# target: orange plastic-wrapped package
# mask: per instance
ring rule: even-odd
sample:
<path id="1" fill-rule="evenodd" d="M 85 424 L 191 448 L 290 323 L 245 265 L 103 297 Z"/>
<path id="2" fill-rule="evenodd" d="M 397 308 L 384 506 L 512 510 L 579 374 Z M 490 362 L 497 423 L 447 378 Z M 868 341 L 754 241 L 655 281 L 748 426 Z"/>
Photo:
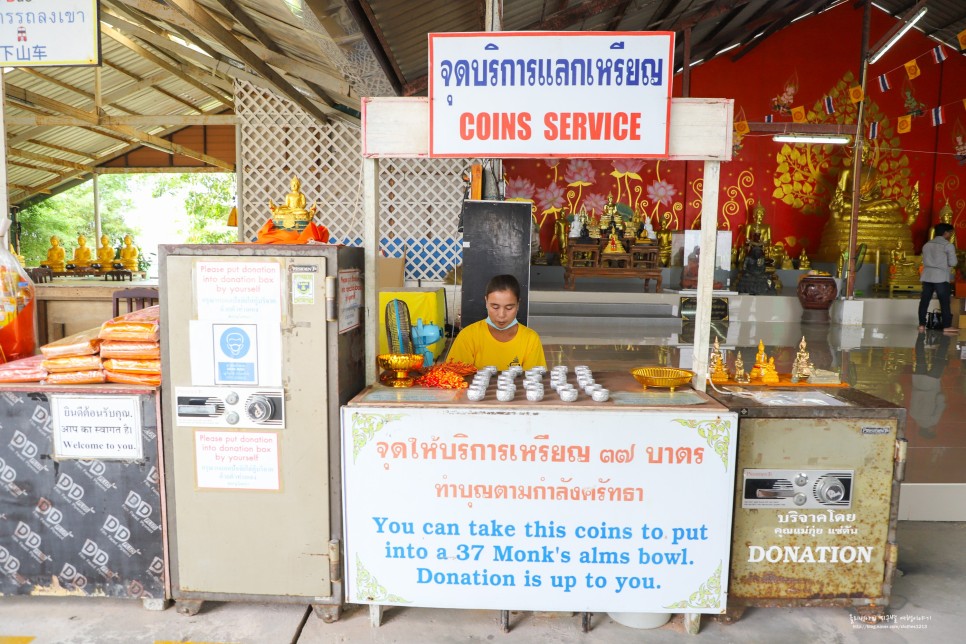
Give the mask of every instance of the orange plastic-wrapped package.
<path id="1" fill-rule="evenodd" d="M 160 360 L 141 360 L 119 359 L 108 359 L 103 361 L 103 367 L 108 370 L 118 372 L 140 374 L 159 375 L 161 372 L 161 367 Z"/>
<path id="2" fill-rule="evenodd" d="M 161 382 L 161 374 L 140 374 L 117 372 L 109 370 L 105 370 L 105 375 L 108 382 L 120 384 L 146 385 L 149 386 L 160 386 Z"/>
<path id="3" fill-rule="evenodd" d="M 103 340 L 109 340 L 139 342 L 159 342 L 159 327 L 160 313 L 159 306 L 153 306 L 126 314 L 105 322 L 101 327 L 98 337 Z"/>
<path id="4" fill-rule="evenodd" d="M 44 358 L 51 359 L 72 356 L 85 356 L 97 353 L 100 342 L 98 338 L 100 327 L 91 329 L 71 335 L 41 347 L 40 350 Z"/>
<path id="5" fill-rule="evenodd" d="M 96 370 L 101 368 L 101 358 L 96 355 L 89 355 L 85 356 L 70 356 L 43 360 L 42 367 L 51 373 L 58 372 L 83 371 Z"/>
<path id="6" fill-rule="evenodd" d="M 42 354 L 10 362 L 0 365 L 0 382 L 10 383 L 25 382 L 39 382 L 47 376 L 47 372 L 42 366 L 43 358 Z"/>
<path id="7" fill-rule="evenodd" d="M 80 371 L 69 372 L 53 373 L 49 374 L 45 380 L 46 384 L 60 384 L 67 385 L 104 383 L 106 379 L 104 372 L 100 369 L 96 370 Z"/>
<path id="8" fill-rule="evenodd" d="M 160 345 L 156 342 L 137 342 L 103 341 L 100 347 L 100 354 L 103 359 L 114 358 L 137 360 L 160 360 Z"/>

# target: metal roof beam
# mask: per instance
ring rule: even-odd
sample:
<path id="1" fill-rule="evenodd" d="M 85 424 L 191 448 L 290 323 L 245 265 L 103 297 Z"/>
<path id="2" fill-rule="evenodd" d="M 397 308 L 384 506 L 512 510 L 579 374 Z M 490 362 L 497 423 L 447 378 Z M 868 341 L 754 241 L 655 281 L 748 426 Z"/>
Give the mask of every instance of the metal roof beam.
<path id="1" fill-rule="evenodd" d="M 329 118 L 318 106 L 294 87 L 283 77 L 242 43 L 216 20 L 204 7 L 193 0 L 167 0 L 168 4 L 180 11 L 219 43 L 255 70 L 277 88 L 278 91 L 319 121 L 325 123 Z"/>

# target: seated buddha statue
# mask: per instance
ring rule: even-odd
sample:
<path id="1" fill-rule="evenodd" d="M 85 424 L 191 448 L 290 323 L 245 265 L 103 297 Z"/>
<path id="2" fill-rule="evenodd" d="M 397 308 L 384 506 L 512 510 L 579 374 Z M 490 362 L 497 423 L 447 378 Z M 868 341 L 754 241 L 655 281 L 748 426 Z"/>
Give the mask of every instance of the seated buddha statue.
<path id="1" fill-rule="evenodd" d="M 97 250 L 97 262 L 100 266 L 100 270 L 102 273 L 111 271 L 115 260 L 116 250 L 111 246 L 109 237 L 103 234 L 100 239 L 100 246 Z"/>
<path id="2" fill-rule="evenodd" d="M 866 243 L 871 252 L 877 249 L 884 251 L 896 247 L 897 241 L 908 254 L 914 251 L 909 227 L 919 215 L 919 194 L 918 181 L 914 186 L 904 213 L 902 207 L 897 201 L 883 196 L 876 149 L 870 146 L 864 151 L 859 180 L 859 191 L 857 243 Z M 829 210 L 830 215 L 824 230 L 818 258 L 824 261 L 835 261 L 841 247 L 848 243 L 850 223 L 852 215 L 853 172 L 850 165 L 840 172 Z"/>
<path id="3" fill-rule="evenodd" d="M 120 251 L 120 259 L 125 269 L 134 272 L 138 270 L 138 260 L 139 250 L 133 245 L 133 241 L 129 234 L 124 236 L 124 244 Z"/>
<path id="4" fill-rule="evenodd" d="M 85 268 L 89 267 L 92 261 L 92 255 L 91 250 L 86 244 L 86 237 L 83 235 L 79 235 L 77 239 L 78 245 L 75 249 L 72 262 L 76 268 Z"/>
<path id="5" fill-rule="evenodd" d="M 810 270 L 811 268 L 810 260 L 807 254 L 805 249 L 803 248 L 799 256 L 799 270 Z"/>
<path id="6" fill-rule="evenodd" d="M 269 208 L 272 214 L 273 223 L 277 227 L 289 230 L 303 231 L 314 216 L 317 208 L 314 202 L 310 208 L 306 209 L 306 198 L 300 189 L 301 185 L 300 181 L 297 177 L 293 176 L 290 183 L 291 190 L 286 196 L 284 201 L 280 206 L 269 200 Z"/>
<path id="7" fill-rule="evenodd" d="M 606 205 L 603 206 L 599 224 L 602 230 L 606 230 L 619 216 L 617 212 L 617 207 L 614 202 L 612 194 L 608 194 Z"/>
<path id="8" fill-rule="evenodd" d="M 48 250 L 46 261 L 42 261 L 40 265 L 50 268 L 52 272 L 59 273 L 65 272 L 65 267 L 66 261 L 64 248 L 60 244 L 59 237 L 53 236 L 50 239 L 51 246 Z"/>
<path id="9" fill-rule="evenodd" d="M 744 243 L 739 251 L 737 260 L 738 266 L 742 266 L 748 251 L 750 244 L 754 242 L 760 244 L 765 252 L 766 259 L 770 259 L 772 250 L 770 225 L 764 222 L 765 209 L 760 200 L 755 206 L 752 211 L 750 220 L 743 226 L 742 231 L 744 235 Z"/>

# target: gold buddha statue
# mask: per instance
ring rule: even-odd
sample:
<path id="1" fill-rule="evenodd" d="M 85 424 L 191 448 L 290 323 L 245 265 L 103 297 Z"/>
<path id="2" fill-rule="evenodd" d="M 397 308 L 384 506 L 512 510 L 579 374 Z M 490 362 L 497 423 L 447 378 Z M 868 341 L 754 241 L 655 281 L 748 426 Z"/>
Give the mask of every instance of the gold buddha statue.
<path id="1" fill-rule="evenodd" d="M 290 183 L 291 190 L 286 196 L 284 202 L 280 205 L 276 205 L 270 198 L 269 207 L 272 214 L 272 221 L 276 227 L 301 232 L 305 229 L 316 213 L 317 207 L 314 202 L 310 208 L 306 209 L 306 198 L 300 189 L 301 185 L 300 180 L 294 175 Z"/>
<path id="2" fill-rule="evenodd" d="M 740 384 L 746 384 L 750 382 L 750 379 L 745 371 L 742 357 L 740 351 L 737 352 L 735 363 L 734 381 Z"/>
<path id="3" fill-rule="evenodd" d="M 72 262 L 76 268 L 85 268 L 89 267 L 92 261 L 92 255 L 91 250 L 86 244 L 86 237 L 82 234 L 77 237 L 78 246 L 75 248 Z"/>
<path id="4" fill-rule="evenodd" d="M 912 254 L 913 246 L 909 227 L 919 215 L 919 188 L 916 182 L 904 215 L 901 205 L 896 201 L 883 197 L 878 168 L 878 150 L 868 146 L 863 154 L 859 183 L 859 192 L 857 244 L 865 243 L 872 253 L 876 250 L 885 251 L 899 244 L 902 250 Z M 841 247 L 848 243 L 852 208 L 853 175 L 850 165 L 841 171 L 829 208 L 830 214 L 824 230 L 818 258 L 824 261 L 835 261 Z"/>
<path id="5" fill-rule="evenodd" d="M 567 257 L 570 227 L 567 220 L 568 212 L 566 207 L 558 213 L 554 223 L 554 236 L 558 245 L 558 255 L 559 263 L 562 267 L 567 265 Z"/>
<path id="6" fill-rule="evenodd" d="M 53 273 L 61 273 L 65 271 L 66 259 L 64 248 L 60 245 L 60 241 L 57 236 L 53 236 L 49 239 L 51 245 L 48 251 L 46 260 L 39 265 L 50 268 Z"/>
<path id="7" fill-rule="evenodd" d="M 126 270 L 134 272 L 138 271 L 138 263 L 137 261 L 139 253 L 138 249 L 133 245 L 133 241 L 130 235 L 125 235 L 123 242 L 124 244 L 120 251 L 120 260 Z"/>
<path id="8" fill-rule="evenodd" d="M 97 262 L 100 266 L 100 272 L 105 273 L 113 270 L 113 265 L 115 260 L 116 250 L 111 246 L 109 237 L 105 234 L 100 237 L 100 246 L 97 250 Z"/>
<path id="9" fill-rule="evenodd" d="M 949 204 L 948 198 L 946 199 L 945 204 L 941 209 L 939 213 L 939 223 L 953 225 L 952 221 L 953 217 L 953 211 Z M 932 240 L 935 236 L 935 223 L 929 229 L 927 241 Z M 955 248 L 956 244 L 956 234 L 954 230 L 949 240 Z"/>
<path id="10" fill-rule="evenodd" d="M 737 265 L 742 267 L 750 242 L 760 242 L 765 253 L 766 260 L 772 258 L 773 250 L 771 242 L 771 232 L 770 225 L 764 223 L 765 208 L 759 201 L 755 206 L 752 211 L 750 220 L 743 226 L 742 231 L 744 235 L 744 241 L 739 251 L 737 259 Z"/>
<path id="11" fill-rule="evenodd" d="M 775 358 L 770 356 L 768 363 L 763 366 L 760 377 L 763 383 L 772 384 L 776 384 L 779 382 L 779 378 L 775 364 Z"/>
<path id="12" fill-rule="evenodd" d="M 614 201 L 612 194 L 608 194 L 607 203 L 603 206 L 599 224 L 602 230 L 610 226 L 619 216 L 617 212 L 617 207 Z"/>
<path id="13" fill-rule="evenodd" d="M 728 374 L 724 364 L 724 359 L 717 336 L 715 338 L 713 346 L 710 356 L 709 365 L 709 375 L 712 382 L 716 384 L 723 383 L 728 381 Z"/>
<path id="14" fill-rule="evenodd" d="M 666 211 L 660 220 L 660 227 L 656 232 L 661 266 L 666 267 L 670 265 L 672 246 L 671 213 Z"/>
<path id="15" fill-rule="evenodd" d="M 810 260 L 807 254 L 805 249 L 803 248 L 799 256 L 799 270 L 811 270 Z"/>
<path id="16" fill-rule="evenodd" d="M 815 366 L 811 363 L 810 356 L 806 349 L 807 344 L 803 335 L 792 369 L 791 378 L 791 382 L 795 383 L 801 381 L 808 380 Z"/>
<path id="17" fill-rule="evenodd" d="M 615 231 L 611 229 L 609 236 L 603 247 L 602 254 L 621 254 L 626 252 L 622 242 Z"/>
<path id="18" fill-rule="evenodd" d="M 763 340 L 759 340 L 758 350 L 755 356 L 755 361 L 753 367 L 753 375 L 758 376 L 760 369 L 767 363 L 768 357 L 765 350 Z"/>

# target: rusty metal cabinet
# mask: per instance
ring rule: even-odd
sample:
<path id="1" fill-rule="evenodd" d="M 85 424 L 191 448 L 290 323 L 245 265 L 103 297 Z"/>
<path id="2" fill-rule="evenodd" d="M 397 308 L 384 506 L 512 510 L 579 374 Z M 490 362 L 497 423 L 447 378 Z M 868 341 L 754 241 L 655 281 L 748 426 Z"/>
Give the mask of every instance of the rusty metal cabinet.
<path id="1" fill-rule="evenodd" d="M 740 395 L 714 395 L 721 402 L 740 414 L 728 614 L 736 619 L 747 606 L 851 606 L 861 614 L 880 614 L 888 604 L 897 556 L 896 529 L 899 489 L 905 456 L 904 409 L 853 389 L 813 389 L 794 390 L 746 390 Z"/>

